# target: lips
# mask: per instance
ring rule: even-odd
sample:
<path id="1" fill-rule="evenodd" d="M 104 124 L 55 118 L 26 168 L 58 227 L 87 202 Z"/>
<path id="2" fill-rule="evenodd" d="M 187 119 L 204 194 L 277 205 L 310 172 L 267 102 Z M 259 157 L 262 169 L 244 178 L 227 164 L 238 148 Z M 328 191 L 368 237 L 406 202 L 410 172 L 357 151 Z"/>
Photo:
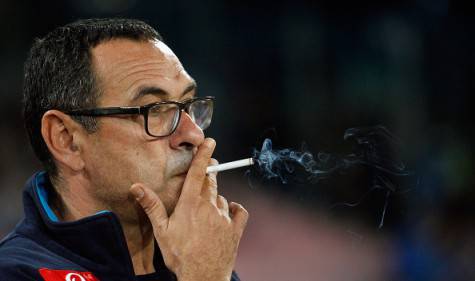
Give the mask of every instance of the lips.
<path id="1" fill-rule="evenodd" d="M 168 171 L 170 171 L 169 175 L 180 176 L 185 176 L 188 172 L 193 156 L 194 155 L 190 152 L 191 153 L 183 153 L 175 155 L 173 156 L 175 157 L 170 157 L 168 161 L 167 160 Z"/>

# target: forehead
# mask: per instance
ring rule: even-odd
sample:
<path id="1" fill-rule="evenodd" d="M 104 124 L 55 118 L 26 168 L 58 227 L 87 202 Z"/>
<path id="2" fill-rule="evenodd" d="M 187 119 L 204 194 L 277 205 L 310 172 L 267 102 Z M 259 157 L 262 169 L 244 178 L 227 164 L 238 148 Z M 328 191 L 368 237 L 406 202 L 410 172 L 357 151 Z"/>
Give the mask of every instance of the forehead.
<path id="1" fill-rule="evenodd" d="M 176 99 L 180 98 L 179 94 L 184 88 L 188 87 L 193 80 L 186 72 L 178 59 L 171 49 L 162 42 L 157 40 L 151 41 L 135 41 L 127 39 L 115 39 L 102 43 L 92 49 L 92 63 L 94 71 L 98 79 L 98 84 L 102 91 L 102 95 L 100 99 L 105 102 L 110 101 L 124 102 L 133 100 L 140 88 L 153 87 L 161 89 L 168 95 L 167 99 Z"/>

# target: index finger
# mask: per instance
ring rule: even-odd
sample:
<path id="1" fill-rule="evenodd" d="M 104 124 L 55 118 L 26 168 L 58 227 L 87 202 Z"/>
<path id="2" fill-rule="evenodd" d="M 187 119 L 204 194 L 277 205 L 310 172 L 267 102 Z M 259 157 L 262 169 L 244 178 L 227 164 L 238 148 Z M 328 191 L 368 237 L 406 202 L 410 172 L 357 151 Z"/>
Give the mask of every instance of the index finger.
<path id="1" fill-rule="evenodd" d="M 193 158 L 185 180 L 183 186 L 182 190 L 177 206 L 182 202 L 191 203 L 189 202 L 197 201 L 200 195 L 204 180 L 206 176 L 206 169 L 209 163 L 216 144 L 215 140 L 211 138 L 206 138 L 202 144 L 198 148 L 197 152 Z"/>
<path id="2" fill-rule="evenodd" d="M 217 177 L 217 172 L 209 172 L 211 173 L 207 173 L 207 177 L 204 179 L 202 187 L 200 196 L 204 199 L 209 201 L 210 202 L 214 205 L 216 205 L 217 198 L 218 194 Z M 209 164 L 208 162 L 208 166 L 218 165 L 218 161 L 215 159 L 211 158 Z"/>

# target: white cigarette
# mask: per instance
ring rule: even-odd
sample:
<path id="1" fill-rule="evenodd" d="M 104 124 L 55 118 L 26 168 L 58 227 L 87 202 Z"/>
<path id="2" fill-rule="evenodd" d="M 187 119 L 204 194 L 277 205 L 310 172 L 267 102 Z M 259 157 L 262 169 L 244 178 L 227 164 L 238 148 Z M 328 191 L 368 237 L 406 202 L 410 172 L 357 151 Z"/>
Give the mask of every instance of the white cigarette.
<path id="1" fill-rule="evenodd" d="M 230 162 L 224 163 L 218 165 L 210 166 L 207 167 L 207 173 L 218 172 L 226 170 L 233 169 L 241 167 L 249 166 L 254 164 L 254 159 L 252 158 L 246 158 L 248 159 L 243 159 Z"/>

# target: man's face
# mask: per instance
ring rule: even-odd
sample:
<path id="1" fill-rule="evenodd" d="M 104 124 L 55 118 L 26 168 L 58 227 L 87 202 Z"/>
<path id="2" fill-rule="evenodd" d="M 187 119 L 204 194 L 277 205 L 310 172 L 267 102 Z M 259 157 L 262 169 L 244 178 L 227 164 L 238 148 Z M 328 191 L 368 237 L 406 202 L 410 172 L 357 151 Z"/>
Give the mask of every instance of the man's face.
<path id="1" fill-rule="evenodd" d="M 184 111 L 175 133 L 167 137 L 154 138 L 146 134 L 144 127 L 144 119 L 143 115 L 101 117 L 97 119 L 99 124 L 98 130 L 87 137 L 88 145 L 84 147 L 85 170 L 92 187 L 89 191 L 103 206 L 118 213 L 124 219 L 128 218 L 133 209 L 133 200 L 129 196 L 129 188 L 133 183 L 140 182 L 147 184 L 153 188 L 161 198 L 170 213 L 176 204 L 190 163 L 197 146 L 205 139 L 202 131 Z M 125 39 L 115 39 L 101 44 L 92 50 L 94 71 L 98 79 L 98 87 L 101 92 L 96 107 L 131 106 L 140 106 L 165 100 L 182 101 L 195 96 L 195 82 L 187 73 L 173 52 L 164 43 L 157 41 L 138 42 Z"/>

